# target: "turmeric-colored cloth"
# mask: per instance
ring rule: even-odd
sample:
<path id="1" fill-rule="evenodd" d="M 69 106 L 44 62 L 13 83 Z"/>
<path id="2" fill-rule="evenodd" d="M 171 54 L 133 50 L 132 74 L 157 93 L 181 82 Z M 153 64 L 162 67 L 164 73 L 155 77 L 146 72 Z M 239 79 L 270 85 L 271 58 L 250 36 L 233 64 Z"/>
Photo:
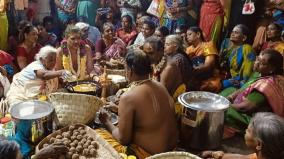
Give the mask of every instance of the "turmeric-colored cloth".
<path id="1" fill-rule="evenodd" d="M 112 134 L 110 134 L 107 130 L 103 129 L 97 129 L 95 130 L 98 135 L 104 139 L 119 153 L 123 153 L 129 155 L 134 155 L 139 159 L 145 159 L 147 157 L 151 156 L 151 154 L 147 152 L 142 148 L 137 145 L 133 144 L 129 145 L 130 146 L 125 146 L 121 145 L 118 141 L 113 138 Z"/>
<path id="2" fill-rule="evenodd" d="M 284 42 L 280 41 L 276 41 L 278 42 L 265 42 L 263 45 L 261 50 L 262 50 L 269 49 L 267 48 L 273 49 L 279 52 L 283 55 L 284 55 Z"/>
<path id="3" fill-rule="evenodd" d="M 186 86 L 185 84 L 181 84 L 176 90 L 173 95 L 173 97 L 175 104 L 175 114 L 179 117 L 180 117 L 183 111 L 183 106 L 178 102 L 178 98 L 181 94 L 186 92 Z"/>
<path id="4" fill-rule="evenodd" d="M 200 65 L 203 65 L 207 56 L 213 56 L 211 55 L 218 56 L 218 52 L 213 42 L 211 41 L 209 42 L 201 42 L 198 46 L 194 47 L 195 46 L 189 46 L 186 50 L 187 55 L 191 58 L 193 65 L 196 67 Z M 219 92 L 221 88 L 221 79 L 219 73 L 220 72 L 216 69 L 213 69 L 211 70 L 195 77 L 198 79 L 194 80 L 196 82 L 194 88 L 196 90 L 208 91 L 213 92 Z"/>

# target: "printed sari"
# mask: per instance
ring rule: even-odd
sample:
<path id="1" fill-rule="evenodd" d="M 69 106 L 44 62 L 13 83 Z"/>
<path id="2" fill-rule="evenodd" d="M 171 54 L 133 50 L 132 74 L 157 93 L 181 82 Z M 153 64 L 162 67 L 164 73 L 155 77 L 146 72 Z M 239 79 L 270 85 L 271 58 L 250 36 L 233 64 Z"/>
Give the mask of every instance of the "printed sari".
<path id="1" fill-rule="evenodd" d="M 217 54 L 217 50 L 213 43 L 214 42 L 201 42 L 197 47 L 191 46 L 186 49 L 186 52 L 187 54 L 191 59 L 194 67 L 196 67 L 204 64 L 205 62 L 206 57 L 211 55 L 218 56 Z M 221 79 L 217 70 L 218 69 L 211 69 L 211 70 L 197 76 L 195 81 L 198 81 L 198 84 L 196 84 L 194 89 L 197 90 L 207 91 L 214 92 L 219 92 L 221 88 Z"/>
<path id="2" fill-rule="evenodd" d="M 230 41 L 229 39 L 225 39 L 222 44 L 220 53 L 221 55 L 221 64 L 223 68 L 227 72 L 229 77 L 226 77 L 226 79 L 222 81 L 223 87 L 223 88 L 234 87 L 241 87 L 249 78 L 253 71 L 253 65 L 256 58 L 256 56 L 251 46 L 247 44 L 244 44 L 236 48 L 231 47 Z M 235 80 L 240 82 L 240 84 L 238 85 L 234 85 L 233 81 Z"/>
<path id="3" fill-rule="evenodd" d="M 261 49 L 262 50 L 269 49 L 267 48 L 273 49 L 279 52 L 283 55 L 284 55 L 284 42 L 280 41 L 272 43 L 266 42 L 264 43 Z"/>
<path id="4" fill-rule="evenodd" d="M 274 76 L 260 77 L 255 76 L 255 77 L 244 85 L 241 89 L 241 91 L 235 99 L 233 103 L 237 104 L 241 103 L 246 99 L 253 102 L 257 104 L 258 107 L 269 105 L 270 107 L 266 110 L 270 110 L 276 114 L 280 116 L 284 117 L 284 77 L 279 75 L 278 76 Z M 254 113 L 258 112 L 257 111 L 252 113 L 243 113 L 238 111 L 234 108 L 230 107 L 227 111 L 225 117 L 225 121 L 228 126 L 235 128 L 243 133 L 244 131 L 248 125 Z"/>
<path id="5" fill-rule="evenodd" d="M 122 56 L 124 56 L 126 50 L 124 49 L 126 49 L 126 45 L 121 39 L 117 38 L 112 45 L 109 46 L 104 49 L 104 51 L 103 55 L 106 59 L 110 60 L 112 58 L 118 58 Z"/>

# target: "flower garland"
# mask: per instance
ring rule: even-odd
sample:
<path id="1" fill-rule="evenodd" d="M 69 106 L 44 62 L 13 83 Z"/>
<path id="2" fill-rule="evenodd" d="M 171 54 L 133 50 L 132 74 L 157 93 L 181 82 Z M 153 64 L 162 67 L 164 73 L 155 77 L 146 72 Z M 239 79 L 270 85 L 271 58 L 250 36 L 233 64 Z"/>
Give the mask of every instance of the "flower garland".
<path id="1" fill-rule="evenodd" d="M 69 49 L 67 45 L 67 41 L 65 40 L 64 39 L 61 43 L 61 46 L 63 54 L 63 65 L 64 69 L 68 70 L 69 71 L 73 74 L 79 79 L 84 79 L 86 74 L 86 52 L 85 43 L 82 41 L 81 40 L 79 48 L 77 51 L 77 63 L 78 67 L 77 72 L 75 71 L 73 66 L 71 54 Z"/>
<path id="2" fill-rule="evenodd" d="M 155 66 L 154 65 L 154 70 L 153 77 L 154 79 L 159 81 L 160 79 L 160 75 L 164 68 L 165 68 L 167 61 L 167 60 L 166 56 L 163 56 L 160 62 Z"/>

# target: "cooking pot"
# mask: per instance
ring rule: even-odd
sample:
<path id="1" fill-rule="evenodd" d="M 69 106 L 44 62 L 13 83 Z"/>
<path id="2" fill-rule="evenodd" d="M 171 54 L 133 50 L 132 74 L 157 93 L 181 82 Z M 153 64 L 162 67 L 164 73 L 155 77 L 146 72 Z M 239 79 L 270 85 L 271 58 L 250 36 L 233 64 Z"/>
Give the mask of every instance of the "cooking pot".
<path id="1" fill-rule="evenodd" d="M 36 100 L 30 100 L 32 101 L 28 101 L 22 102 L 12 106 L 10 110 L 12 116 L 16 123 L 16 135 L 20 136 L 24 141 L 29 141 L 33 143 L 37 143 L 39 141 L 44 137 L 50 134 L 53 130 L 53 115 L 54 109 L 52 105 L 48 102 Z"/>
<path id="2" fill-rule="evenodd" d="M 227 99 L 217 94 L 201 91 L 194 91 L 190 92 L 184 93 L 178 97 L 178 101 L 183 105 L 183 112 L 181 118 L 181 143 L 185 148 L 192 149 L 205 150 L 212 149 L 216 149 L 220 147 L 223 134 L 224 120 L 224 111 L 229 107 L 230 103 Z"/>

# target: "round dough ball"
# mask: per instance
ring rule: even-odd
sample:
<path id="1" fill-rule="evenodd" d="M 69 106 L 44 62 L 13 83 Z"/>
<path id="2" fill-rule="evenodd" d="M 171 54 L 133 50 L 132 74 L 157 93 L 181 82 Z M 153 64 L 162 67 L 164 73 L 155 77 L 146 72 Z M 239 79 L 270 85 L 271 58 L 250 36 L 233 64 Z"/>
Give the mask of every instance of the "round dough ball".
<path id="1" fill-rule="evenodd" d="M 86 133 L 86 131 L 84 130 L 80 130 L 80 134 L 83 135 L 87 134 Z"/>
<path id="2" fill-rule="evenodd" d="M 90 149 L 90 152 L 89 152 L 92 157 L 95 157 L 97 155 L 97 151 L 94 149 Z"/>
<path id="3" fill-rule="evenodd" d="M 91 143 L 91 141 L 89 140 L 87 140 L 86 144 L 90 145 Z"/>
<path id="4" fill-rule="evenodd" d="M 72 135 L 74 136 L 70 136 L 72 137 L 70 138 L 72 141 L 76 140 L 76 136 Z"/>
<path id="5" fill-rule="evenodd" d="M 90 135 L 87 139 L 91 141 L 93 141 L 93 139 Z"/>
<path id="6" fill-rule="evenodd" d="M 73 136 L 76 136 L 80 133 L 76 130 L 73 131 Z"/>
<path id="7" fill-rule="evenodd" d="M 79 140 L 79 142 L 82 138 L 82 135 L 78 134 L 80 135 L 77 135 L 77 140 Z"/>
<path id="8" fill-rule="evenodd" d="M 71 148 L 72 147 L 76 147 L 77 145 L 74 143 L 70 143 Z"/>
<path id="9" fill-rule="evenodd" d="M 89 145 L 88 144 L 84 144 L 83 147 L 85 149 L 87 149 Z"/>
<path id="10" fill-rule="evenodd" d="M 73 154 L 72 157 L 72 159 L 79 159 L 79 154 Z"/>
<path id="11" fill-rule="evenodd" d="M 77 153 L 78 152 L 82 152 L 83 148 L 82 146 L 78 145 L 76 148 Z"/>
<path id="12" fill-rule="evenodd" d="M 63 144 L 63 141 L 60 139 L 55 139 L 54 143 L 57 144 Z"/>
<path id="13" fill-rule="evenodd" d="M 63 144 L 68 147 L 69 145 L 70 147 L 70 143 L 67 141 L 63 141 Z"/>
<path id="14" fill-rule="evenodd" d="M 50 143 L 54 143 L 56 139 L 57 138 L 51 137 L 49 141 Z"/>
<path id="15" fill-rule="evenodd" d="M 77 145 L 78 145 L 79 141 L 78 143 L 78 140 L 74 140 L 73 143 Z"/>
<path id="16" fill-rule="evenodd" d="M 47 147 L 48 146 L 50 145 L 48 144 L 43 144 L 43 148 Z"/>
<path id="17" fill-rule="evenodd" d="M 76 128 L 74 126 L 69 126 L 69 131 L 72 131 Z"/>
<path id="18" fill-rule="evenodd" d="M 94 146 L 93 145 L 89 145 L 88 147 L 89 151 L 90 149 L 94 149 Z"/>
<path id="19" fill-rule="evenodd" d="M 97 142 L 95 141 L 93 141 L 92 140 L 91 145 L 93 145 L 95 149 L 98 149 L 99 146 Z"/>
<path id="20" fill-rule="evenodd" d="M 66 132 L 65 132 L 61 135 L 65 138 L 70 138 L 71 136 L 70 131 Z"/>
<path id="21" fill-rule="evenodd" d="M 57 139 L 61 139 L 64 138 L 60 135 L 57 135 L 56 138 Z"/>
<path id="22" fill-rule="evenodd" d="M 76 148 L 75 147 L 71 147 L 69 150 L 69 152 L 75 153 L 76 152 Z"/>
<path id="23" fill-rule="evenodd" d="M 82 138 L 81 142 L 83 142 L 85 144 L 87 140 L 84 138 Z"/>
<path id="24" fill-rule="evenodd" d="M 80 156 L 79 159 L 88 159 L 84 156 Z"/>

